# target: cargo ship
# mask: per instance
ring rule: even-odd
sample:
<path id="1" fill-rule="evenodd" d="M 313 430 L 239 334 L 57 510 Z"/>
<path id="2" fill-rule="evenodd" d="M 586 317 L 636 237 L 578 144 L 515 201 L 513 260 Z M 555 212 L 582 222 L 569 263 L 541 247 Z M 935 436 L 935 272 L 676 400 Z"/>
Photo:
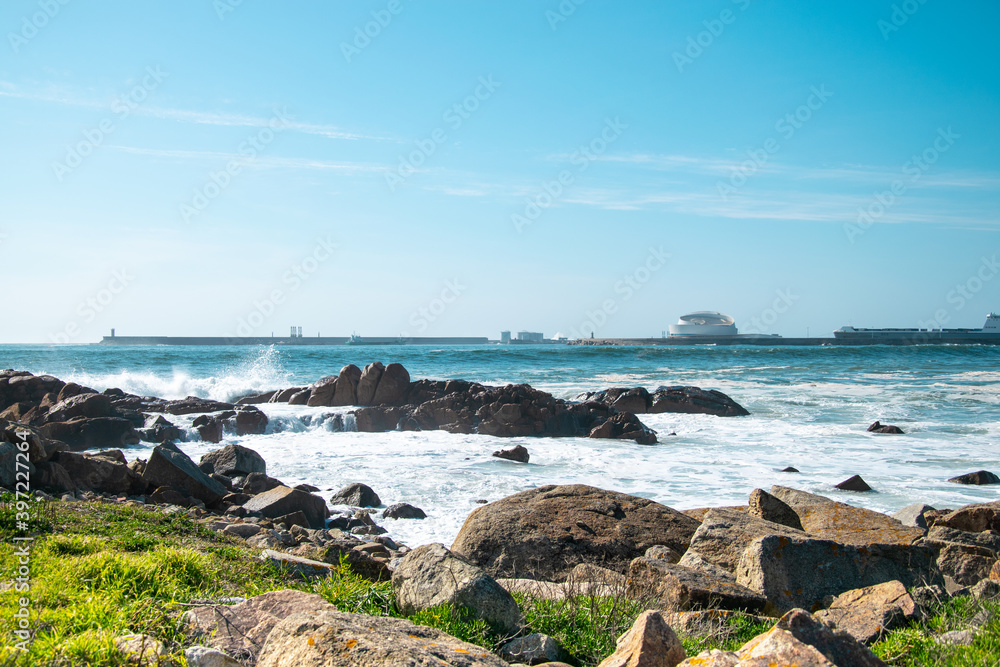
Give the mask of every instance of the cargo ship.
<path id="1" fill-rule="evenodd" d="M 834 331 L 835 341 L 840 344 L 875 345 L 881 344 L 890 345 L 953 344 L 1000 344 L 1000 315 L 990 312 L 983 327 L 979 329 L 956 328 L 951 329 L 889 328 L 871 329 L 846 326 Z"/>

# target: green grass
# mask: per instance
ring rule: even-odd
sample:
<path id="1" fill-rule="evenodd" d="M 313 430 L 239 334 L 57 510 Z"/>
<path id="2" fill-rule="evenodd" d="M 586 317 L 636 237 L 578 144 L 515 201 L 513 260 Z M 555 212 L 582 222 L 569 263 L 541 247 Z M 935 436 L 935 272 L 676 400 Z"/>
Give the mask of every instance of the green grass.
<path id="1" fill-rule="evenodd" d="M 31 561 L 31 626 L 35 633 L 28 654 L 15 650 L 14 615 L 23 594 L 9 586 L 16 574 L 14 507 L 9 496 L 0 499 L 0 583 L 0 667 L 19 665 L 126 665 L 125 658 L 115 647 L 112 639 L 123 634 L 145 633 L 162 641 L 178 665 L 184 665 L 182 650 L 196 642 L 177 621 L 186 603 L 195 598 L 250 597 L 272 590 L 294 588 L 319 594 L 342 611 L 402 618 L 388 582 L 372 583 L 355 574 L 343 563 L 327 578 L 310 582 L 294 579 L 263 560 L 241 540 L 208 529 L 187 516 L 109 503 L 44 503 L 33 505 Z M 940 604 L 928 620 L 892 632 L 872 649 L 891 666 L 1000 665 L 1000 603 L 987 603 L 960 597 Z M 620 595 L 601 597 L 583 595 L 559 601 L 542 600 L 518 594 L 516 598 L 532 631 L 551 635 L 568 651 L 567 662 L 582 667 L 593 667 L 614 650 L 616 640 L 648 606 Z M 409 616 L 410 621 L 440 629 L 459 638 L 495 651 L 506 639 L 467 611 L 445 605 Z M 710 648 L 733 650 L 771 625 L 734 613 L 725 626 L 705 636 L 681 637 L 689 656 Z M 967 628 L 974 620 L 983 625 L 971 646 L 943 646 L 933 641 L 942 632 Z"/>

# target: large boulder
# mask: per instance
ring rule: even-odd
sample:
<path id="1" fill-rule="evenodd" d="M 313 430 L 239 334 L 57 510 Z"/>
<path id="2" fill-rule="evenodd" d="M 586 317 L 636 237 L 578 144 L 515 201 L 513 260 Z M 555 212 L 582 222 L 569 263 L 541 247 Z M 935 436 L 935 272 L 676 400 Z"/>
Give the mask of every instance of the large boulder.
<path id="1" fill-rule="evenodd" d="M 375 491 L 368 486 L 362 483 L 352 483 L 342 488 L 329 499 L 331 503 L 337 505 L 348 505 L 354 507 L 377 507 L 381 505 L 381 500 Z"/>
<path id="2" fill-rule="evenodd" d="M 918 616 L 917 606 L 903 584 L 897 580 L 869 587 L 848 591 L 836 597 L 829 607 L 816 613 L 817 618 L 837 629 L 848 633 L 865 645 L 869 645 L 880 639 L 888 631 L 905 625 Z"/>
<path id="3" fill-rule="evenodd" d="M 396 567 L 392 575 L 392 585 L 397 603 L 404 614 L 409 615 L 421 610 L 445 604 L 466 608 L 479 618 L 484 620 L 500 634 L 515 635 L 523 625 L 523 617 L 513 597 L 482 569 L 457 556 L 440 544 L 429 544 L 418 547 L 407 553 Z"/>
<path id="4" fill-rule="evenodd" d="M 214 473 L 230 477 L 237 476 L 246 476 L 254 472 L 266 474 L 266 463 L 260 455 L 252 449 L 240 445 L 230 444 L 220 449 L 214 450 L 202 456 L 197 466 L 204 472 L 210 475 Z"/>
<path id="5" fill-rule="evenodd" d="M 686 653 L 680 640 L 658 610 L 648 610 L 641 613 L 629 630 L 617 639 L 615 652 L 601 662 L 597 667 L 673 667 L 685 659 Z"/>
<path id="6" fill-rule="evenodd" d="M 377 388 L 385 369 L 381 362 L 375 362 L 365 367 L 359 379 L 357 390 L 357 404 L 363 406 L 369 406 L 374 404 L 374 400 Z"/>
<path id="7" fill-rule="evenodd" d="M 653 393 L 650 413 L 691 413 L 708 414 L 725 417 L 744 416 L 751 414 L 747 410 L 725 394 L 716 390 L 705 390 L 698 387 L 688 386 L 672 386 L 668 387 L 660 387 Z"/>
<path id="8" fill-rule="evenodd" d="M 338 380 L 338 376 L 329 376 L 321 379 L 314 383 L 311 388 L 311 392 L 306 402 L 307 406 L 332 406 L 336 391 L 336 387 Z"/>
<path id="9" fill-rule="evenodd" d="M 754 539 L 767 535 L 781 535 L 804 538 L 809 537 L 805 532 L 758 518 L 736 510 L 720 508 L 708 510 L 702 523 L 693 535 L 688 549 L 678 563 L 683 566 L 696 567 L 703 560 L 730 572 L 735 572 L 737 564 L 744 551 Z"/>
<path id="10" fill-rule="evenodd" d="M 371 401 L 375 405 L 399 405 L 405 401 L 409 392 L 410 376 L 407 370 L 400 363 L 390 363 L 385 367 Z"/>
<path id="11" fill-rule="evenodd" d="M 141 476 L 152 487 L 170 487 L 185 496 L 190 496 L 198 499 L 210 506 L 214 504 L 228 493 L 227 489 L 220 483 L 202 471 L 190 458 L 174 445 L 166 444 L 155 447 Z"/>
<path id="12" fill-rule="evenodd" d="M 959 530 L 971 532 L 982 532 L 988 530 L 1000 532 L 1000 501 L 966 505 L 934 520 L 934 526 L 943 526 Z"/>
<path id="13" fill-rule="evenodd" d="M 204 413 L 210 413 L 234 410 L 235 406 L 233 404 L 191 396 L 181 399 L 166 402 L 159 406 L 161 412 L 174 415 L 180 415 Z"/>
<path id="14" fill-rule="evenodd" d="M 439 630 L 417 625 L 402 619 L 337 612 L 332 609 L 317 612 L 292 614 L 273 627 L 257 662 L 257 667 L 300 667 L 305 665 L 328 667 L 372 667 L 398 666 L 507 667 L 507 663 L 484 648 L 461 641 Z"/>
<path id="15" fill-rule="evenodd" d="M 63 422 L 76 417 L 94 418 L 111 416 L 111 402 L 109 397 L 101 394 L 93 393 L 84 393 L 65 398 L 49 409 L 46 420 L 50 422 Z"/>
<path id="16" fill-rule="evenodd" d="M 803 530 L 800 519 L 793 509 L 781 500 L 761 489 L 754 489 L 749 496 L 747 514 L 775 523 L 783 525 L 799 530 Z"/>
<path id="17" fill-rule="evenodd" d="M 239 436 L 254 434 L 265 434 L 268 422 L 268 418 L 262 411 L 253 406 L 245 406 L 237 409 L 235 416 L 236 435 Z"/>
<path id="18" fill-rule="evenodd" d="M 935 561 L 935 551 L 927 546 L 875 543 L 862 546 L 837 543 L 833 541 L 780 535 L 768 535 L 754 540 L 744 551 L 736 568 L 737 582 L 765 596 L 772 611 L 784 612 L 796 607 L 812 610 L 819 609 L 825 596 L 896 580 L 907 586 L 944 583 Z"/>
<path id="19" fill-rule="evenodd" d="M 621 412 L 611 416 L 602 423 L 594 427 L 587 436 L 591 438 L 624 439 L 634 440 L 639 444 L 653 444 L 657 442 L 656 432 L 646 426 L 633 414 L 629 412 Z"/>
<path id="20" fill-rule="evenodd" d="M 744 610 L 753 613 L 763 611 L 768 602 L 763 595 L 732 580 L 678 564 L 673 564 L 661 559 L 641 557 L 633 560 L 629 567 L 626 594 L 633 599 L 655 599 L 658 607 L 663 610 L 673 612 L 706 609 Z"/>
<path id="21" fill-rule="evenodd" d="M 771 630 L 753 638 L 735 652 L 713 650 L 704 652 L 679 664 L 683 667 L 698 665 L 702 667 L 757 667 L 772 666 L 821 667 L 886 667 L 884 663 L 847 633 L 831 629 L 812 615 L 801 609 L 793 609 L 784 615 Z"/>
<path id="22" fill-rule="evenodd" d="M 680 552 L 686 550 L 699 522 L 673 509 L 646 499 L 584 485 L 549 485 L 522 492 L 477 508 L 467 518 L 451 549 L 496 576 L 515 577 L 529 575 L 534 578 L 561 581 L 580 563 L 590 563 L 624 573 L 633 559 L 642 555 L 650 546 L 663 545 Z"/>
<path id="23" fill-rule="evenodd" d="M 865 545 L 870 544 L 910 544 L 923 536 L 924 530 L 904 525 L 899 521 L 881 513 L 834 501 L 825 497 L 777 485 L 771 487 L 771 494 L 792 508 L 798 516 L 804 530 L 812 536 L 845 544 Z"/>
<path id="24" fill-rule="evenodd" d="M 350 406 L 357 405 L 357 388 L 362 372 L 355 364 L 348 364 L 342 368 L 338 377 L 332 404 L 334 406 Z"/>
<path id="25" fill-rule="evenodd" d="M 319 595 L 296 590 L 280 590 L 262 594 L 235 605 L 208 605 L 192 607 L 184 614 L 183 619 L 190 632 L 208 646 L 222 651 L 246 664 L 252 664 L 259 654 L 268 635 L 277 623 L 287 617 L 300 612 L 316 613 L 320 611 L 337 609 Z"/>
<path id="26" fill-rule="evenodd" d="M 302 511 L 308 522 L 310 528 L 316 529 L 324 527 L 328 512 L 325 501 L 319 496 L 285 486 L 278 486 L 253 497 L 242 506 L 247 510 L 253 512 L 259 512 L 268 518 L 277 518 L 298 511 Z"/>
<path id="27" fill-rule="evenodd" d="M 78 450 L 101 448 L 118 448 L 138 444 L 141 438 L 132 423 L 126 419 L 115 417 L 100 417 L 94 418 L 76 417 L 65 421 L 46 423 L 39 428 L 40 432 L 49 438 L 65 442 L 71 449 Z"/>
<path id="28" fill-rule="evenodd" d="M 64 451 L 56 454 L 53 458 L 53 462 L 61 466 L 73 481 L 76 489 L 115 494 L 138 495 L 146 491 L 147 483 L 136 473 L 128 467 L 121 452 L 117 451 L 118 457 L 104 453 L 92 455 Z"/>

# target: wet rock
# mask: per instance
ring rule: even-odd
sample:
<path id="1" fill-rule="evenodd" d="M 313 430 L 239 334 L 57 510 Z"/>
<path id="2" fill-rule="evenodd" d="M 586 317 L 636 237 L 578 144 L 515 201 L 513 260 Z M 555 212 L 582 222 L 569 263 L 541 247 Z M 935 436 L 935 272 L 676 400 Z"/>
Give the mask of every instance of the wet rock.
<path id="1" fill-rule="evenodd" d="M 781 486 L 773 486 L 770 492 L 796 512 L 805 531 L 818 538 L 832 540 L 840 543 L 862 545 L 876 543 L 910 544 L 924 535 L 922 529 L 905 526 L 898 521 L 881 513 L 837 502 L 825 497 Z"/>
<path id="2" fill-rule="evenodd" d="M 789 466 L 789 467 L 784 468 L 779 472 L 793 473 L 797 473 L 801 472 L 797 469 L 793 467 Z"/>
<path id="3" fill-rule="evenodd" d="M 332 609 L 289 616 L 273 627 L 256 667 L 298 667 L 304 665 L 314 665 L 326 667 L 381 667 L 387 665 L 450 665 L 456 667 L 507 667 L 507 663 L 481 647 L 463 642 L 439 630 L 417 625 L 402 619 L 337 612 Z"/>
<path id="4" fill-rule="evenodd" d="M 657 442 L 656 432 L 643 425 L 634 414 L 627 412 L 622 412 L 612 416 L 599 425 L 594 427 L 587 436 L 591 438 L 627 439 L 635 440 L 639 444 L 653 444 Z"/>
<path id="5" fill-rule="evenodd" d="M 177 415 L 231 411 L 236 408 L 233 404 L 190 396 L 184 399 L 169 401 L 165 402 L 162 406 L 162 411 L 168 414 Z"/>
<path id="6" fill-rule="evenodd" d="M 422 509 L 406 503 L 397 503 L 390 506 L 382 512 L 382 518 L 401 519 L 424 519 L 427 515 Z"/>
<path id="7" fill-rule="evenodd" d="M 805 532 L 734 510 L 720 509 L 713 509 L 706 514 L 702 523 L 692 536 L 689 548 L 678 563 L 683 566 L 695 567 L 694 556 L 733 573 L 743 552 L 755 539 L 767 535 L 781 535 L 804 538 L 808 537 Z"/>
<path id="8" fill-rule="evenodd" d="M 362 372 L 358 367 L 353 364 L 348 364 L 342 368 L 338 376 L 337 382 L 333 398 L 332 405 L 337 406 L 350 406 L 357 405 L 357 388 Z"/>
<path id="9" fill-rule="evenodd" d="M 214 450 L 202 456 L 198 465 L 201 470 L 209 474 L 217 473 L 231 477 L 235 475 L 246 476 L 252 473 L 259 473 L 266 474 L 266 463 L 261 455 L 251 449 L 240 445 L 230 444 L 220 449 Z"/>
<path id="10" fill-rule="evenodd" d="M 217 416 L 201 415 L 194 420 L 192 424 L 197 430 L 202 441 L 206 442 L 217 443 L 221 442 L 223 435 L 224 420 Z"/>
<path id="11" fill-rule="evenodd" d="M 330 503 L 337 505 L 348 505 L 354 507 L 377 507 L 382 504 L 380 499 L 372 488 L 362 483 L 352 483 L 342 488 L 330 498 Z"/>
<path id="12" fill-rule="evenodd" d="M 338 376 L 327 376 L 315 382 L 311 387 L 310 395 L 305 403 L 309 406 L 332 406 L 335 394 Z"/>
<path id="13" fill-rule="evenodd" d="M 535 578 L 561 581 L 579 563 L 590 563 L 624 573 L 632 560 L 654 545 L 664 545 L 679 552 L 686 550 L 699 522 L 675 510 L 646 499 L 583 485 L 549 485 L 519 493 L 477 508 L 470 514 L 451 549 L 496 576 L 516 577 L 531 573 Z"/>
<path id="14" fill-rule="evenodd" d="M 691 413 L 708 414 L 725 417 L 740 416 L 745 416 L 751 413 L 724 393 L 714 390 L 705 390 L 698 387 L 688 386 L 659 387 L 652 396 L 652 403 L 650 411 L 654 413 Z"/>
<path id="15" fill-rule="evenodd" d="M 372 398 L 372 405 L 400 405 L 405 401 L 409 392 L 410 376 L 407 370 L 400 363 L 390 363 L 385 368 L 379 380 Z"/>
<path id="16" fill-rule="evenodd" d="M 445 604 L 466 608 L 479 618 L 484 620 L 499 633 L 511 635 L 516 634 L 523 625 L 523 618 L 513 597 L 482 569 L 457 556 L 440 544 L 431 544 L 418 547 L 407 553 L 396 567 L 392 575 L 392 584 L 397 603 L 403 614 L 409 615 L 421 610 Z"/>
<path id="17" fill-rule="evenodd" d="M 747 514 L 767 521 L 779 524 L 798 530 L 803 530 L 799 517 L 791 507 L 776 497 L 761 489 L 754 489 L 749 496 L 749 500 Z"/>
<path id="18" fill-rule="evenodd" d="M 242 436 L 252 434 L 261 434 L 265 433 L 268 422 L 267 416 L 260 410 L 252 406 L 246 406 L 236 411 L 235 420 L 236 432 L 237 436 Z"/>
<path id="19" fill-rule="evenodd" d="M 288 405 L 307 405 L 312 393 L 311 388 L 303 388 L 303 389 L 292 394 L 288 400 Z"/>
<path id="20" fill-rule="evenodd" d="M 84 393 L 75 395 L 60 401 L 49 410 L 46 419 L 52 422 L 62 422 L 77 417 L 95 418 L 111 416 L 111 402 L 109 397 L 95 393 Z"/>
<path id="21" fill-rule="evenodd" d="M 971 485 L 983 485 L 996 484 L 1000 483 L 1000 477 L 993 473 L 985 470 L 981 470 L 976 472 L 972 472 L 948 479 L 949 482 Z"/>
<path id="22" fill-rule="evenodd" d="M 928 526 L 924 513 L 935 510 L 931 506 L 920 503 L 916 503 L 907 506 L 892 514 L 891 517 L 899 521 L 904 525 L 925 529 L 927 530 Z"/>
<path id="23" fill-rule="evenodd" d="M 618 639 L 615 652 L 600 663 L 599 667 L 673 667 L 685 659 L 686 653 L 680 640 L 658 611 L 648 610 L 641 613 L 629 630 Z"/>
<path id="24" fill-rule="evenodd" d="M 246 396 L 241 398 L 236 401 L 236 405 L 253 405 L 271 402 L 271 399 L 279 392 L 275 391 L 270 391 L 262 393 Z"/>
<path id="25" fill-rule="evenodd" d="M 310 528 L 318 529 L 324 526 L 328 511 L 325 502 L 321 497 L 284 486 L 278 486 L 255 496 L 242 505 L 246 510 L 252 512 L 260 512 L 263 516 L 273 519 L 301 511 L 307 521 Z"/>
<path id="26" fill-rule="evenodd" d="M 821 608 L 824 597 L 895 580 L 909 587 L 920 584 L 941 584 L 944 580 L 936 565 L 934 551 L 926 546 L 876 543 L 861 546 L 838 543 L 826 540 L 770 535 L 754 540 L 743 553 L 736 567 L 737 582 L 768 598 L 769 607 L 781 613 L 797 606 L 808 610 Z"/>
<path id="27" fill-rule="evenodd" d="M 528 463 L 530 456 L 527 449 L 520 445 L 518 445 L 511 449 L 495 451 L 493 452 L 492 456 L 508 460 L 520 462 L 524 463 Z"/>
<path id="28" fill-rule="evenodd" d="M 849 591 L 837 596 L 828 608 L 817 612 L 816 616 L 825 623 L 850 634 L 863 644 L 870 645 L 881 638 L 888 631 L 905 625 L 918 616 L 917 606 L 901 582 L 891 581 L 878 585 Z"/>
<path id="29" fill-rule="evenodd" d="M 146 417 L 144 421 L 143 428 L 138 430 L 140 438 L 144 441 L 159 444 L 167 442 L 173 442 L 186 440 L 184 434 L 179 427 L 176 426 L 166 419 L 160 414 L 154 414 Z"/>
<path id="30" fill-rule="evenodd" d="M 142 478 L 149 485 L 155 487 L 166 486 L 174 489 L 183 495 L 195 497 L 210 507 L 228 493 L 224 486 L 199 469 L 190 458 L 174 445 L 165 444 L 155 447 L 145 467 Z"/>
<path id="31" fill-rule="evenodd" d="M 884 434 L 904 434 L 903 430 L 897 426 L 893 425 L 884 425 L 879 422 L 881 421 L 876 421 L 868 427 L 866 431 L 870 432 Z"/>
<path id="32" fill-rule="evenodd" d="M 357 393 L 357 404 L 363 406 L 370 406 L 374 404 L 374 399 L 378 384 L 384 372 L 385 368 L 381 362 L 375 362 L 365 367 L 358 382 Z"/>
<path id="33" fill-rule="evenodd" d="M 872 489 L 859 475 L 855 475 L 835 485 L 835 488 L 842 490 L 861 492 L 871 491 Z"/>

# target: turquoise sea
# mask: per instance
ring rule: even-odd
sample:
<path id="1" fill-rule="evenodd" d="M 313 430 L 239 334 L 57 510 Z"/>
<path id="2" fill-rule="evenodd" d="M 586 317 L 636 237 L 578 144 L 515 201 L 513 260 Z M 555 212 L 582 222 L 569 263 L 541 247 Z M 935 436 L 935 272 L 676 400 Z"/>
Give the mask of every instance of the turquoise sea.
<path id="1" fill-rule="evenodd" d="M 401 362 L 414 378 L 460 378 L 495 385 L 525 382 L 563 398 L 613 386 L 694 385 L 726 392 L 753 414 L 745 418 L 723 418 L 701 415 L 641 415 L 641 419 L 661 435 L 658 445 L 644 446 L 625 441 L 509 438 L 429 432 L 372 434 L 332 431 L 333 415 L 350 409 L 263 404 L 271 420 L 267 434 L 226 439 L 251 447 L 266 457 L 271 475 L 291 483 L 309 482 L 326 490 L 359 480 L 375 488 L 385 504 L 402 501 L 421 506 L 430 517 L 423 521 L 385 521 L 391 535 L 412 546 L 431 541 L 450 543 L 478 499 L 493 500 L 539 484 L 578 482 L 645 496 L 677 508 L 744 504 L 752 488 L 779 484 L 793 486 L 888 512 L 919 500 L 939 508 L 1000 498 L 1000 486 L 969 487 L 946 482 L 949 477 L 983 468 L 1000 474 L 1000 347 L 968 346 L 879 347 L 602 347 L 539 345 L 462 347 L 382 346 L 318 347 L 149 347 L 0 345 L 0 366 L 50 374 L 99 389 L 117 387 L 133 393 L 171 398 L 193 395 L 229 401 L 250 393 L 312 382 L 349 364 Z M 492 458 L 492 451 L 522 443 L 532 454 L 528 466 Z M 876 491 L 864 494 L 835 491 L 831 485 L 859 473 Z M 903 436 L 873 435 L 864 429 L 876 419 L 903 427 Z M 214 447 L 195 438 L 181 447 L 195 459 Z M 147 457 L 151 448 L 144 444 L 125 451 L 128 458 Z M 788 465 L 800 469 L 799 474 L 777 472 Z"/>

